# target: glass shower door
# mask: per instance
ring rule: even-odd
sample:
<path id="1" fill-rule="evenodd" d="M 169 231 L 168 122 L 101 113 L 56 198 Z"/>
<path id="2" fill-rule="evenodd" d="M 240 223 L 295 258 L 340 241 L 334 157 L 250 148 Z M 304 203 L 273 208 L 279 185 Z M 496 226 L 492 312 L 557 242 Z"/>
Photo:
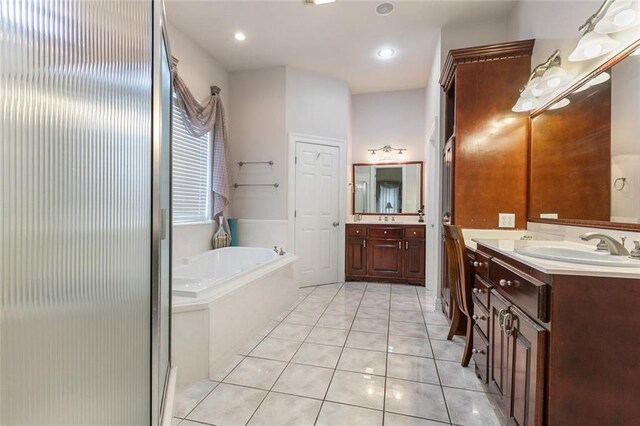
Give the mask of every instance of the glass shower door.
<path id="1" fill-rule="evenodd" d="M 152 239 L 152 35 L 152 2 L 135 0 L 105 1 L 58 0 L 54 1 L 0 0 L 0 425 L 74 424 L 79 425 L 149 425 L 152 417 L 151 375 Z"/>

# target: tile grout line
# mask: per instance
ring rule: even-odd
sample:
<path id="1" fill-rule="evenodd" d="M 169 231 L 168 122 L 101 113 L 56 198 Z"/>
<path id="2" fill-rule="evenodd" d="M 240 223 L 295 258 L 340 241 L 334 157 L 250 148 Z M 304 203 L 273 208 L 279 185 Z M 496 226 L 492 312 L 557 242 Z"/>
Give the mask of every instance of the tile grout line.
<path id="1" fill-rule="evenodd" d="M 429 344 L 430 349 L 432 353 L 435 367 L 440 387 L 440 389 L 447 413 L 449 420 L 449 424 L 452 424 L 451 414 L 448 405 L 444 392 L 444 387 L 443 389 L 442 381 L 438 367 L 438 366 L 435 360 L 435 353 L 433 352 L 433 348 L 429 334 L 427 325 L 426 320 L 424 317 L 424 309 L 421 303 L 420 308 L 423 315 L 424 324 L 427 331 L 427 336 Z"/>
<path id="2" fill-rule="evenodd" d="M 244 425 L 248 425 L 251 421 L 268 396 L 272 391 L 278 381 L 284 372 L 288 368 L 291 363 L 291 360 L 289 360 L 281 372 L 273 383 L 270 388 L 267 392 L 250 417 Z M 311 331 L 305 337 L 298 348 L 294 353 L 291 358 L 292 360 L 304 344 L 309 335 L 314 330 L 315 326 L 328 307 L 333 301 L 340 290 L 344 286 L 344 282 L 338 289 L 338 290 L 331 299 L 331 300 L 327 306 L 320 315 L 312 327 Z M 312 294 L 316 292 L 319 287 L 315 287 L 312 291 L 308 293 L 306 297 L 282 320 L 280 324 L 282 324 L 291 313 L 293 313 L 298 306 L 303 302 Z M 298 397 L 303 397 L 300 395 L 295 395 Z"/>
<path id="3" fill-rule="evenodd" d="M 392 291 L 392 287 L 390 287 L 388 308 L 387 331 L 387 340 L 385 354 L 385 373 L 383 393 L 383 405 L 382 422 L 382 426 L 386 425 L 385 424 L 386 410 L 387 382 L 388 371 L 389 351 L 390 327 L 391 317 L 391 304 L 393 292 Z"/>
<path id="4" fill-rule="evenodd" d="M 343 353 L 346 346 L 347 341 L 352 330 L 353 324 L 357 315 L 357 313 L 362 303 L 362 300 L 364 297 L 369 284 L 367 282 L 359 299 L 355 314 L 347 331 L 347 336 L 344 343 L 342 347 L 330 380 L 326 390 L 319 410 L 317 414 L 314 422 L 314 426 L 316 425 L 319 419 L 321 413 L 326 401 L 327 396 L 336 372 L 341 358 Z M 346 281 L 343 285 L 343 287 L 346 287 Z"/>
<path id="5" fill-rule="evenodd" d="M 223 383 L 226 378 L 249 356 L 245 355 L 235 354 L 243 357 L 225 376 L 224 376 L 218 381 L 215 387 L 190 410 L 180 423 L 185 420 L 194 421 L 187 418 L 208 396 Z M 306 295 L 300 301 L 296 303 L 293 309 L 283 319 L 279 321 L 276 327 L 282 323 L 290 313 L 302 303 L 312 293 L 316 290 L 314 289 Z M 253 351 L 275 328 L 275 326 L 271 331 L 264 336 L 260 340 L 249 352 Z"/>

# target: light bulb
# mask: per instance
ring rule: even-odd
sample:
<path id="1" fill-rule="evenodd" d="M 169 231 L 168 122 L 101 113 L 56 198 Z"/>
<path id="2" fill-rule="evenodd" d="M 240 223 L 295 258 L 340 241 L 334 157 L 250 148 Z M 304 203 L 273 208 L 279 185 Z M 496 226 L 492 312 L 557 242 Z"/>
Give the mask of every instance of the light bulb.
<path id="1" fill-rule="evenodd" d="M 400 150 L 397 155 L 396 158 L 398 161 L 403 161 L 405 160 L 405 156 L 402 150 Z"/>
<path id="2" fill-rule="evenodd" d="M 369 158 L 369 161 L 376 161 L 377 159 L 376 151 L 372 151 Z"/>

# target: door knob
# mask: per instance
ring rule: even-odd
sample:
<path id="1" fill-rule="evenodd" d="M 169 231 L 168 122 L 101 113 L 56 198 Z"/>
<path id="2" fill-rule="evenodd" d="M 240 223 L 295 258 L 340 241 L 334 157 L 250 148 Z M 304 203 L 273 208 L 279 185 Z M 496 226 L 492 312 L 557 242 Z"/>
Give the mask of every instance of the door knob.
<path id="1" fill-rule="evenodd" d="M 339 222 L 337 221 L 336 221 L 332 223 L 333 227 L 335 227 L 339 226 Z"/>

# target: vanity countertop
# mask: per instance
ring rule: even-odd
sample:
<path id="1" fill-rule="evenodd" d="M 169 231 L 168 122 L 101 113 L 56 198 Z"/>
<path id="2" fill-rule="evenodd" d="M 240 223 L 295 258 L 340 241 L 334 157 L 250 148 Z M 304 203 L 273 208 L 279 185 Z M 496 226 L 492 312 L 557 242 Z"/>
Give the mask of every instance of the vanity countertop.
<path id="1" fill-rule="evenodd" d="M 533 240 L 497 239 L 480 239 L 474 238 L 473 241 L 503 255 L 514 259 L 521 263 L 531 267 L 546 274 L 555 275 L 565 275 L 622 278 L 640 279 L 640 267 L 629 267 L 607 266 L 574 263 L 536 258 L 520 254 L 516 252 L 516 248 L 541 246 L 559 244 L 569 247 L 582 248 L 592 248 L 592 246 L 584 244 L 565 241 Z"/>
<path id="2" fill-rule="evenodd" d="M 380 221 L 376 220 L 366 220 L 356 221 L 350 220 L 345 223 L 351 225 L 357 224 L 368 225 L 393 225 L 414 226 L 425 226 L 426 224 L 425 222 L 421 223 L 416 220 L 415 222 L 403 221 Z"/>

